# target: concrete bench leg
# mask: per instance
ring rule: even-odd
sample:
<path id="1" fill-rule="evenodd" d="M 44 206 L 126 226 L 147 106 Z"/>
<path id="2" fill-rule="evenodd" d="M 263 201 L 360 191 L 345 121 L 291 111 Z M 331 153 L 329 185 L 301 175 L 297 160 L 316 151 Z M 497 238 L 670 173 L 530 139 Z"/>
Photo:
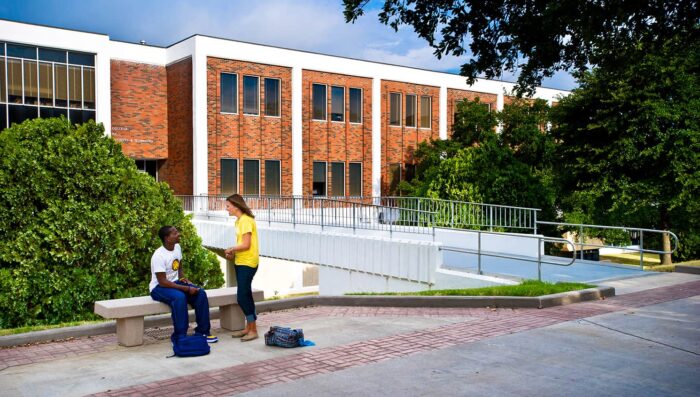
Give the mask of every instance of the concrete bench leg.
<path id="1" fill-rule="evenodd" d="M 129 347 L 143 345 L 144 323 L 144 317 L 131 317 L 129 318 L 125 318 L 117 319 L 117 331 L 118 343 L 123 346 Z"/>
<path id="2" fill-rule="evenodd" d="M 245 317 L 239 305 L 235 304 L 230 304 L 232 305 L 219 306 L 220 318 L 220 324 L 223 329 L 232 330 L 230 331 L 240 330 L 245 327 Z"/>

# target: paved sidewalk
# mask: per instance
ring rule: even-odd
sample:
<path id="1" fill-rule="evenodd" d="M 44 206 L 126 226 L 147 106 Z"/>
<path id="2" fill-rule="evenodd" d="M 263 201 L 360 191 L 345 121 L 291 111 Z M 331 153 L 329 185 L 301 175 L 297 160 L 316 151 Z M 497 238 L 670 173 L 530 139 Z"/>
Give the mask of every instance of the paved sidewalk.
<path id="1" fill-rule="evenodd" d="M 115 335 L 109 335 L 0 350 L 0 390 L 8 395 L 85 395 L 93 393 L 106 396 L 139 395 L 268 395 L 462 395 L 469 394 L 512 395 L 609 395 L 693 395 L 700 389 L 696 374 L 700 368 L 700 275 L 664 274 L 605 283 L 628 293 L 606 300 L 542 309 L 451 309 L 335 307 L 312 307 L 260 315 L 260 330 L 274 324 L 301 327 L 317 347 L 291 349 L 269 348 L 260 340 L 244 344 L 222 332 L 210 356 L 186 359 L 170 358 L 169 328 L 148 330 L 147 344 L 139 348 L 116 347 Z"/>

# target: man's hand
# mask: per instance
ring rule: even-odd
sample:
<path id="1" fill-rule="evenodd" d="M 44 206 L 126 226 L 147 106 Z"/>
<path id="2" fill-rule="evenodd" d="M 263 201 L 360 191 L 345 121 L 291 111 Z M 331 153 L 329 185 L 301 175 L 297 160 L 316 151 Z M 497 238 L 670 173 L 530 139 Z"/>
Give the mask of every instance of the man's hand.
<path id="1" fill-rule="evenodd" d="M 179 280 L 179 281 L 184 283 L 187 284 L 192 284 L 192 282 L 190 282 L 187 278 L 183 277 L 182 276 Z"/>
<path id="2" fill-rule="evenodd" d="M 190 295 L 194 295 L 198 293 L 199 289 L 199 288 L 193 286 L 189 286 L 188 288 L 188 292 Z"/>

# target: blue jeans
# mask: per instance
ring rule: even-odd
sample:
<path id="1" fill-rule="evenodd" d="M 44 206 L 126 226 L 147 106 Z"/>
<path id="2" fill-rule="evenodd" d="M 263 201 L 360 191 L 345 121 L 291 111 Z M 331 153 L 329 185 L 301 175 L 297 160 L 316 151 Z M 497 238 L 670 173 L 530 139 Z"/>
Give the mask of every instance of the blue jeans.
<path id="1" fill-rule="evenodd" d="M 253 268 L 248 266 L 240 265 L 234 265 L 237 283 L 237 301 L 240 307 L 243 312 L 248 323 L 256 321 L 257 318 L 254 301 L 252 293 L 252 280 L 257 271 L 257 267 Z"/>
<path id="2" fill-rule="evenodd" d="M 188 304 L 194 308 L 197 325 L 194 332 L 205 335 L 210 335 L 210 330 L 209 307 L 208 298 L 204 289 L 200 288 L 194 296 L 174 288 L 167 288 L 157 285 L 151 292 L 151 297 L 155 300 L 168 304 L 171 308 L 171 315 L 174 328 L 174 332 L 171 336 L 172 341 L 179 337 L 187 335 L 189 323 L 188 312 Z M 183 283 L 177 280 L 175 284 L 186 285 L 199 288 L 196 285 Z"/>

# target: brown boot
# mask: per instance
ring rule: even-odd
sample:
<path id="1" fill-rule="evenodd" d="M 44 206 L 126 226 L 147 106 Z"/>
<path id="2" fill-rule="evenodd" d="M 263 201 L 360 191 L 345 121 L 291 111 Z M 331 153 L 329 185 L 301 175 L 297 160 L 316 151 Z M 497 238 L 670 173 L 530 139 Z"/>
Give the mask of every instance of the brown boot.
<path id="1" fill-rule="evenodd" d="M 258 338 L 258 336 L 257 332 L 251 331 L 252 332 L 248 332 L 245 336 L 241 337 L 241 341 L 244 342 L 250 341 Z"/>
<path id="2" fill-rule="evenodd" d="M 234 338 L 241 338 L 248 334 L 248 331 L 245 329 L 242 330 L 234 331 L 231 336 Z"/>

